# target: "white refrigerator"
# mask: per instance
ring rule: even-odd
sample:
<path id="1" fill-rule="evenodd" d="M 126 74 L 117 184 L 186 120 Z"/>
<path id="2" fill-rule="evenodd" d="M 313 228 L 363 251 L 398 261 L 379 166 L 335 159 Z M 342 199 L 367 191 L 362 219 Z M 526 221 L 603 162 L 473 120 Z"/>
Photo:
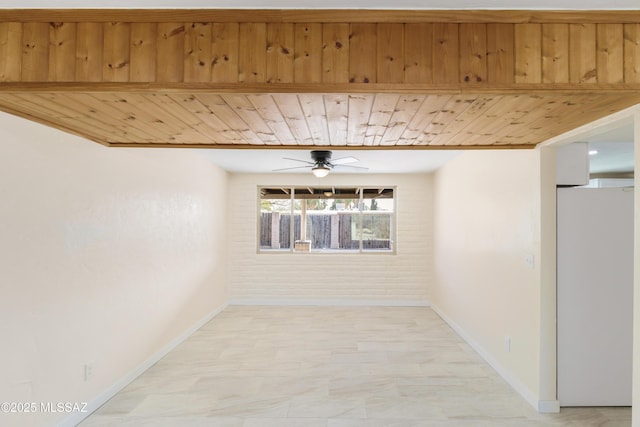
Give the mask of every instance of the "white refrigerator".
<path id="1" fill-rule="evenodd" d="M 558 399 L 561 406 L 631 406 L 632 400 L 633 250 L 633 190 L 620 188 L 558 188 L 557 195 L 557 348 Z"/>

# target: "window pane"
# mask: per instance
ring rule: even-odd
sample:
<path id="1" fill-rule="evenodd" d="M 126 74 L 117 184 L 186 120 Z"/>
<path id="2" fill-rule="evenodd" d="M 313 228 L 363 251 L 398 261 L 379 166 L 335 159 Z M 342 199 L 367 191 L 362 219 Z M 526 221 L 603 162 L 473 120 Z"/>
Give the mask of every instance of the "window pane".
<path id="1" fill-rule="evenodd" d="M 294 251 L 301 252 L 310 252 L 311 245 L 307 238 L 308 232 L 308 224 L 306 224 L 306 200 L 295 199 L 294 204 Z M 294 194 L 299 195 L 301 190 L 296 189 Z"/>
<path id="2" fill-rule="evenodd" d="M 357 227 L 359 220 L 359 199 L 360 197 L 355 188 L 344 188 L 342 189 L 337 189 L 335 195 L 331 200 L 330 209 L 334 211 L 336 216 L 335 220 L 336 226 L 335 241 L 334 245 L 335 249 L 346 250 L 359 251 L 360 247 L 358 231 Z"/>
<path id="3" fill-rule="evenodd" d="M 348 199 L 342 198 L 340 199 L 333 199 L 331 202 L 335 232 L 333 236 L 333 244 L 332 249 L 347 250 L 359 251 L 359 239 L 356 226 L 358 223 L 359 212 L 358 207 L 358 199 Z"/>
<path id="4" fill-rule="evenodd" d="M 305 251 L 326 252 L 337 250 L 359 250 L 359 239 L 352 231 L 351 224 L 358 221 L 358 200 L 355 195 L 355 189 L 339 189 L 295 188 L 295 203 L 296 215 L 300 215 L 301 220 L 304 224 L 305 232 L 296 243 L 295 250 L 301 252 Z"/>
<path id="5" fill-rule="evenodd" d="M 280 250 L 292 250 L 296 252 L 321 252 L 344 251 L 389 251 L 393 250 L 394 216 L 394 190 L 390 188 L 335 188 L 327 189 L 307 187 L 297 188 L 261 188 L 260 249 L 265 251 Z"/>
<path id="6" fill-rule="evenodd" d="M 286 250 L 290 248 L 291 201 L 290 196 L 280 190 L 272 189 L 261 189 L 260 212 L 260 250 Z"/>
<path id="7" fill-rule="evenodd" d="M 387 250 L 391 250 L 393 239 L 392 235 L 393 227 L 394 201 L 393 189 L 381 189 L 374 191 L 365 191 L 364 194 L 362 218 L 362 230 L 363 250 L 370 250 L 374 251 Z"/>

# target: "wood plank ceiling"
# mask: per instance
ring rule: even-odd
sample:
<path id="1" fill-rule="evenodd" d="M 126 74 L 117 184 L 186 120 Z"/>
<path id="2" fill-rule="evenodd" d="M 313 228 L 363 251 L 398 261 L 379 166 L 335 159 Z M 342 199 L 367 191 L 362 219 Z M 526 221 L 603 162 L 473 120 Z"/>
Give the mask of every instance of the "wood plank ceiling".
<path id="1" fill-rule="evenodd" d="M 248 23 L 246 11 L 181 11 L 182 22 L 160 21 L 166 11 L 21 11 L 0 11 L 0 109 L 112 146 L 263 148 L 343 147 L 351 149 L 448 148 L 530 148 L 547 139 L 640 102 L 640 13 L 548 14 L 443 12 L 439 13 L 352 11 L 256 12 Z"/>
<path id="2" fill-rule="evenodd" d="M 615 98 L 604 95 L 470 95 L 344 94 L 225 94 L 180 93 L 158 94 L 113 92 L 63 93 L 2 94 L 0 105 L 7 111 L 27 112 L 38 120 L 86 137 L 91 140 L 114 146 L 165 146 L 243 148 L 305 147 L 392 148 L 411 147 L 415 148 L 530 147 L 554 136 L 640 101 L 638 96 Z"/>

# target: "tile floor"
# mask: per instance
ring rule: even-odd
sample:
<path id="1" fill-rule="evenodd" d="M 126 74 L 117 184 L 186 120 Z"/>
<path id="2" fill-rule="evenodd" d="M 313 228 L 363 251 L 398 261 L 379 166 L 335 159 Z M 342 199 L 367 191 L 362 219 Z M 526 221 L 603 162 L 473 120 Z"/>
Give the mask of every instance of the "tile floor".
<path id="1" fill-rule="evenodd" d="M 631 410 L 627 408 L 566 408 L 559 414 L 538 414 L 429 308 L 407 308 L 245 307 L 234 306 L 228 308 L 118 394 L 83 422 L 83 426 L 320 427 L 510 426 L 630 426 Z"/>

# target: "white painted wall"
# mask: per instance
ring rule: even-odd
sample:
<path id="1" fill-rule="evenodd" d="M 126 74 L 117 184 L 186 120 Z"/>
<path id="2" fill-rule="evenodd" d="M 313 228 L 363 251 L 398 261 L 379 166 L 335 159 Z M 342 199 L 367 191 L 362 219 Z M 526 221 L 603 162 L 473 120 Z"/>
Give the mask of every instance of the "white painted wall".
<path id="1" fill-rule="evenodd" d="M 426 304 L 432 276 L 432 176 L 428 174 L 350 175 L 330 174 L 327 178 L 317 179 L 310 174 L 306 175 L 229 174 L 229 214 L 230 254 L 230 302 L 237 302 L 334 303 L 349 302 Z M 272 186 L 351 186 L 355 185 L 380 186 L 397 186 L 397 254 L 291 254 L 257 253 L 257 185 Z"/>
<path id="2" fill-rule="evenodd" d="M 538 407 L 540 398 L 541 321 L 540 282 L 540 208 L 541 204 L 540 183 L 540 150 L 507 150 L 466 152 L 451 161 L 437 172 L 435 178 L 435 284 L 430 300 L 435 309 L 533 405 Z M 527 266 L 524 258 L 533 254 L 534 262 L 533 269 Z M 511 349 L 506 351 L 505 337 L 510 337 Z"/>
<path id="3" fill-rule="evenodd" d="M 190 152 L 110 149 L 4 114 L 0 114 L 0 329 L 2 333 L 2 349 L 0 353 L 0 402 L 87 402 L 99 396 L 157 352 L 225 303 L 226 261 L 226 173 Z M 2 425 L 23 426 L 51 425 L 72 414 L 0 414 Z M 83 376 L 85 361 L 94 364 L 93 378 L 85 383 Z"/>
<path id="4" fill-rule="evenodd" d="M 557 258 L 556 235 L 557 225 L 556 175 L 556 149 L 552 147 L 539 147 L 540 163 L 540 210 L 541 214 L 540 223 L 540 256 L 536 265 L 539 270 L 540 302 L 540 364 L 539 401 L 538 409 L 542 412 L 559 412 L 559 403 L 557 398 Z"/>
<path id="5" fill-rule="evenodd" d="M 633 329 L 634 337 L 634 348 L 633 352 L 634 356 L 632 398 L 633 405 L 632 410 L 632 427 L 640 427 L 640 255 L 640 174 L 635 172 L 634 206 L 634 305 L 633 303 L 634 317 Z M 640 171 L 640 109 L 636 108 L 634 115 L 634 141 L 635 171 Z"/>

